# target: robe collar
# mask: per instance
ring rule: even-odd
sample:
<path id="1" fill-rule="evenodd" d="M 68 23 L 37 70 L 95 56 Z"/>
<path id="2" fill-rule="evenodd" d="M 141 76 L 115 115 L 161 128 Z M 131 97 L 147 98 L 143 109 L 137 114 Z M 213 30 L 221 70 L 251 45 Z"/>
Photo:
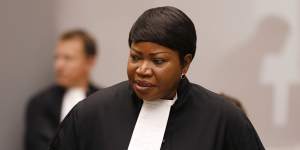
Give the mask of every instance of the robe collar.
<path id="1" fill-rule="evenodd" d="M 92 94 L 98 90 L 99 88 L 90 82 L 89 81 L 87 91 L 85 92 L 86 96 L 88 96 Z M 67 90 L 67 88 L 63 86 L 56 84 L 57 89 L 61 96 L 65 95 L 64 94 Z"/>
<path id="2" fill-rule="evenodd" d="M 176 110 L 182 107 L 188 100 L 186 97 L 190 90 L 191 84 L 187 78 L 185 77 L 187 76 L 183 76 L 180 81 L 177 90 L 177 99 L 175 103 L 173 105 L 171 109 L 174 110 L 172 109 Z M 143 103 L 143 100 L 139 98 L 138 97 L 135 93 L 130 84 L 128 84 L 128 87 L 131 94 L 131 97 L 134 102 L 137 106 L 141 107 Z"/>

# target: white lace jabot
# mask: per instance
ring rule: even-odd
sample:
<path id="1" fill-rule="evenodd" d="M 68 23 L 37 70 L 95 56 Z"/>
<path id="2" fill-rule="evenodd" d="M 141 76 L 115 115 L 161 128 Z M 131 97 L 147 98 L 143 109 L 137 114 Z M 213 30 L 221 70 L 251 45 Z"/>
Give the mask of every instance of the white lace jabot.
<path id="1" fill-rule="evenodd" d="M 64 95 L 62 103 L 61 113 L 60 117 L 61 115 L 61 122 L 69 112 L 77 103 L 86 98 L 85 90 L 81 88 L 70 88 L 72 89 L 68 89 Z"/>
<path id="2" fill-rule="evenodd" d="M 153 101 L 143 101 L 143 105 L 141 109 L 134 129 L 129 145 L 128 150 L 160 150 L 160 149 L 165 131 L 168 120 L 171 107 L 175 102 L 177 98 L 177 93 L 173 100 L 167 100 L 161 99 Z"/>

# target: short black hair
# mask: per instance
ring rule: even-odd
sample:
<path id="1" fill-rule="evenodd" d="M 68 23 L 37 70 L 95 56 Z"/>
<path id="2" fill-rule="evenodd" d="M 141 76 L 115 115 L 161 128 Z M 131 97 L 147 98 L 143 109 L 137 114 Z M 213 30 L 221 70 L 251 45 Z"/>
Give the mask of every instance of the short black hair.
<path id="1" fill-rule="evenodd" d="M 95 57 L 97 54 L 97 45 L 94 38 L 87 32 L 81 29 L 72 29 L 74 30 L 70 30 L 63 33 L 60 38 L 60 41 L 64 41 L 73 39 L 77 38 L 81 40 L 84 46 L 84 51 L 86 55 L 86 56 L 91 57 Z"/>
<path id="2" fill-rule="evenodd" d="M 158 7 L 149 9 L 144 12 L 136 21 L 133 25 L 130 31 L 128 43 L 130 48 L 133 43 L 144 42 L 151 42 L 167 47 L 176 51 L 179 53 L 180 60 L 183 65 L 183 59 L 186 54 L 190 54 L 194 57 L 196 49 L 196 45 L 197 39 L 195 27 L 193 23 L 189 17 L 184 13 L 180 10 L 174 7 L 170 6 L 166 6 L 164 7 Z"/>

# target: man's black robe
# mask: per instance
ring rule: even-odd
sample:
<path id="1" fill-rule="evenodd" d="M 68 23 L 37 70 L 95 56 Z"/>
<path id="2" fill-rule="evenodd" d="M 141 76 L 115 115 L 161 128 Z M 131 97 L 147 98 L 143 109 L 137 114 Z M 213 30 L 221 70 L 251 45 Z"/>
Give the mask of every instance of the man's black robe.
<path id="1" fill-rule="evenodd" d="M 246 115 L 237 108 L 223 99 L 222 97 L 198 85 L 190 83 L 185 77 L 180 83 L 177 93 L 179 97 L 173 106 L 172 106 L 167 126 L 161 148 L 163 150 L 265 150 L 254 128 Z M 125 150 L 127 149 L 143 102 L 134 94 L 127 80 L 126 81 L 100 91 L 94 94 L 78 104 L 74 108 L 63 122 L 58 133 L 50 146 L 50 150 Z"/>
<path id="2" fill-rule="evenodd" d="M 66 88 L 57 85 L 53 85 L 38 93 L 30 99 L 26 109 L 25 123 L 24 146 L 24 150 L 46 150 L 49 145 L 52 139 L 59 128 L 60 120 L 61 109 L 62 105 L 63 97 L 66 91 Z M 89 84 L 87 93 L 85 94 L 88 96 L 97 91 L 99 88 L 91 84 Z"/>

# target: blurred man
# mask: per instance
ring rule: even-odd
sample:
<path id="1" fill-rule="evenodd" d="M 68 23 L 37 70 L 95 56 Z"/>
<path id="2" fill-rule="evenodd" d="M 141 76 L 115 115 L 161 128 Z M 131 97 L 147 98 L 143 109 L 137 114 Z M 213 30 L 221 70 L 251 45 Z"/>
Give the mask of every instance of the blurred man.
<path id="1" fill-rule="evenodd" d="M 87 96 L 99 89 L 90 83 L 90 73 L 95 62 L 97 51 L 96 44 L 93 38 L 85 32 L 81 30 L 73 30 L 63 34 L 58 41 L 55 51 L 55 56 L 54 67 L 56 83 L 36 94 L 29 102 L 26 111 L 26 117 L 25 146 L 25 150 L 46 150 L 50 141 L 53 137 L 57 129 L 59 124 L 73 107 L 76 104 Z"/>

